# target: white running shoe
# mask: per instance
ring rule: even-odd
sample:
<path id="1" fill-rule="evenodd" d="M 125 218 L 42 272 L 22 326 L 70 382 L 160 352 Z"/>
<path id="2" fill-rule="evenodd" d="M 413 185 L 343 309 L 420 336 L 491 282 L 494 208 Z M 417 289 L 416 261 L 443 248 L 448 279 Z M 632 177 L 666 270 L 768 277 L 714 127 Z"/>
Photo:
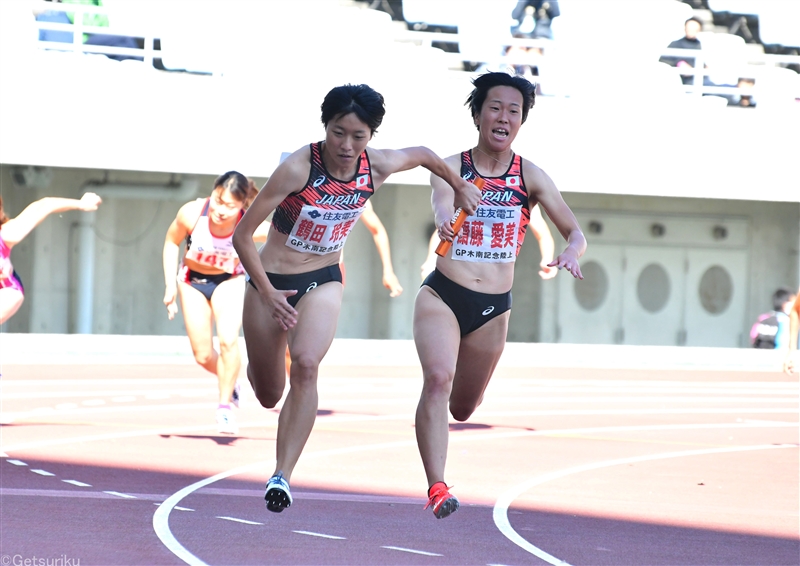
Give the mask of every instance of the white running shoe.
<path id="1" fill-rule="evenodd" d="M 292 498 L 288 483 L 280 472 L 270 478 L 266 486 L 265 498 L 266 502 L 266 506 L 268 510 L 278 513 L 292 504 Z"/>
<path id="2" fill-rule="evenodd" d="M 238 434 L 238 427 L 232 410 L 224 408 L 217 408 L 216 419 L 218 426 L 218 432 L 224 434 Z"/>
<path id="3" fill-rule="evenodd" d="M 230 401 L 236 408 L 240 408 L 240 393 L 241 387 L 237 380 L 235 384 Z"/>

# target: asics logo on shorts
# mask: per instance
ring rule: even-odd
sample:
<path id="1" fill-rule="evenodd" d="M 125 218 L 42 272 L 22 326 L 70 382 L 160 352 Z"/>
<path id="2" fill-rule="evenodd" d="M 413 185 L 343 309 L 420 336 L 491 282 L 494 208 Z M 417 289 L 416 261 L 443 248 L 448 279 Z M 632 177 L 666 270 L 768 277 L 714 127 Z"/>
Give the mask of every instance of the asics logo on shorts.
<path id="1" fill-rule="evenodd" d="M 483 314 L 481 315 L 486 316 L 490 314 L 494 311 L 495 307 L 494 306 L 490 306 L 481 313 Z"/>
<path id="2" fill-rule="evenodd" d="M 317 282 L 312 282 L 307 289 L 306 292 L 310 292 L 310 291 L 318 286 Z"/>

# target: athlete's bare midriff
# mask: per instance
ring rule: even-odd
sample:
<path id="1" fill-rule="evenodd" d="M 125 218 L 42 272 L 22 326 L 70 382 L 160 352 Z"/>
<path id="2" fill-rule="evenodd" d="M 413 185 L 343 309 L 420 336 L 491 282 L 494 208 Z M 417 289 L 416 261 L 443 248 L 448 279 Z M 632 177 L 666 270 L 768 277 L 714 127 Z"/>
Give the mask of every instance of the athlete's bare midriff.
<path id="1" fill-rule="evenodd" d="M 470 290 L 482 293 L 493 294 L 507 293 L 512 288 L 514 274 L 514 263 L 476 263 L 452 260 L 448 257 L 439 257 L 436 265 L 440 272 L 452 281 Z"/>
<path id="2" fill-rule="evenodd" d="M 262 265 L 266 272 L 287 275 L 310 272 L 325 267 L 338 264 L 340 260 L 341 251 L 331 253 L 323 255 L 299 252 L 286 246 L 287 239 L 291 236 L 279 232 L 271 226 L 266 243 L 259 253 Z"/>

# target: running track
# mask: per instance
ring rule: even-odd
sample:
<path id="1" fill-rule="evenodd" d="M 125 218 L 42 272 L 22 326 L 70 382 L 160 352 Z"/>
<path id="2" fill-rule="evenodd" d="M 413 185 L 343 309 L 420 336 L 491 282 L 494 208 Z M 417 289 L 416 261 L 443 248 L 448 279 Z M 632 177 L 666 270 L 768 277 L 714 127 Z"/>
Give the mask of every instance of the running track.
<path id="1" fill-rule="evenodd" d="M 215 380 L 190 363 L 99 364 L 88 358 L 80 363 L 4 364 L 2 371 L 2 429 L 0 471 L 0 541 L 3 566 L 35 558 L 66 566 L 73 564 L 422 564 L 426 565 L 619 564 L 800 564 L 798 380 L 773 371 L 686 369 L 635 369 L 501 366 L 487 392 L 485 402 L 468 423 L 452 423 L 447 479 L 463 503 L 460 512 L 440 522 L 423 509 L 425 481 L 414 438 L 413 419 L 421 376 L 415 365 L 325 365 L 321 371 L 318 422 L 292 479 L 294 505 L 279 515 L 265 511 L 262 486 L 272 469 L 277 412 L 261 408 L 246 386 L 237 437 L 218 435 L 214 424 Z"/>

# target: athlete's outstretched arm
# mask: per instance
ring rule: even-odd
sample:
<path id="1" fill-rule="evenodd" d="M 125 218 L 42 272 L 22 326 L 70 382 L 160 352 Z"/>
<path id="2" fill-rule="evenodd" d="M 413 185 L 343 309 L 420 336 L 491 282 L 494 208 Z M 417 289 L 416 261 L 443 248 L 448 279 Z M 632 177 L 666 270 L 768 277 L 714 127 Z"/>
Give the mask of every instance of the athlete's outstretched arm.
<path id="1" fill-rule="evenodd" d="M 383 273 L 382 280 L 383 284 L 390 292 L 390 297 L 396 297 L 403 293 L 403 289 L 395 273 L 392 264 L 389 238 L 384 226 L 376 213 L 369 199 L 366 204 L 366 208 L 361 217 L 365 225 L 372 235 L 382 263 Z"/>
<path id="2" fill-rule="evenodd" d="M 179 263 L 180 249 L 180 244 L 188 235 L 191 227 L 196 221 L 199 213 L 197 201 L 192 201 L 182 206 L 167 231 L 162 254 L 162 264 L 164 273 L 165 293 L 163 301 L 166 306 L 169 320 L 173 319 L 178 310 L 177 301 L 177 284 L 176 277 Z"/>
<path id="3" fill-rule="evenodd" d="M 784 371 L 788 374 L 791 374 L 798 369 L 796 360 L 794 358 L 797 353 L 798 339 L 800 332 L 800 288 L 798 292 L 792 308 L 790 312 L 790 331 L 789 346 L 783 366 Z"/>
<path id="4" fill-rule="evenodd" d="M 46 197 L 29 204 L 20 214 L 6 222 L 2 228 L 3 239 L 10 248 L 21 241 L 38 225 L 51 214 L 74 210 L 89 212 L 97 210 L 103 199 L 94 193 L 87 192 L 79 199 L 52 197 Z"/>
<path id="5" fill-rule="evenodd" d="M 541 278 L 545 280 L 553 278 L 557 275 L 558 269 L 549 265 L 553 261 L 555 252 L 555 243 L 549 228 L 541 213 L 540 206 L 537 205 L 530 210 L 530 220 L 529 227 L 538 241 L 541 257 L 539 274 Z"/>
<path id="6" fill-rule="evenodd" d="M 279 204 L 291 193 L 301 189 L 308 177 L 310 164 L 309 154 L 310 150 L 307 146 L 292 154 L 279 165 L 252 203 L 236 227 L 233 236 L 233 244 L 241 263 L 261 297 L 268 303 L 273 317 L 286 331 L 297 323 L 297 311 L 287 303 L 287 297 L 294 295 L 297 291 L 278 291 L 271 284 L 263 268 L 254 240 L 257 231 Z"/>
<path id="7" fill-rule="evenodd" d="M 563 268 L 570 272 L 575 278 L 583 279 L 580 269 L 579 259 L 585 252 L 587 245 L 585 237 L 577 220 L 550 177 L 542 170 L 525 159 L 523 165 L 523 172 L 532 207 L 537 201 L 542 206 L 568 244 L 565 250 L 547 265 L 552 267 Z"/>
<path id="8" fill-rule="evenodd" d="M 459 174 L 450 167 L 437 155 L 427 147 L 420 146 L 395 150 L 370 150 L 370 158 L 375 170 L 374 178 L 378 187 L 383 183 L 390 174 L 421 166 L 427 169 L 434 175 L 442 179 L 456 193 L 453 199 L 456 207 L 463 208 L 469 214 L 474 214 L 480 201 L 481 195 L 480 190 L 472 184 L 462 179 Z"/>
<path id="9" fill-rule="evenodd" d="M 451 224 L 457 205 L 454 200 L 453 189 L 438 175 L 432 174 L 430 181 L 432 189 L 431 199 L 431 203 L 434 215 L 434 220 L 439 238 L 451 241 L 455 236 Z M 452 173 L 457 174 L 460 168 L 460 153 L 447 158 L 444 163 Z M 480 190 L 473 185 L 473 187 L 480 195 Z"/>

